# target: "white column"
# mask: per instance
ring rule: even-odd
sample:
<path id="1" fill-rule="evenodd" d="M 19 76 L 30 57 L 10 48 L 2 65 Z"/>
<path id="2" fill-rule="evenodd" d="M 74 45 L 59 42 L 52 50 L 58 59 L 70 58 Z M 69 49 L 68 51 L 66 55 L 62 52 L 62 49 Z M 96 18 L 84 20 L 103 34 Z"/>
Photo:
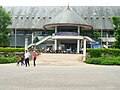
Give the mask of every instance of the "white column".
<path id="1" fill-rule="evenodd" d="M 33 44 L 34 38 L 34 31 L 32 29 L 32 47 L 35 51 L 36 49 L 36 47 L 34 43 Z"/>
<path id="2" fill-rule="evenodd" d="M 57 33 L 57 26 L 55 26 L 55 33 Z"/>
<path id="3" fill-rule="evenodd" d="M 32 31 L 32 43 L 33 45 L 34 35 L 34 31 Z"/>
<path id="4" fill-rule="evenodd" d="M 28 38 L 29 37 L 25 36 L 25 50 L 28 50 Z"/>
<path id="5" fill-rule="evenodd" d="M 87 60 L 86 59 L 86 38 L 84 38 L 84 42 L 83 53 L 83 61 Z"/>
<path id="6" fill-rule="evenodd" d="M 55 44 L 54 50 L 57 50 L 57 40 L 56 38 L 54 42 Z"/>
<path id="7" fill-rule="evenodd" d="M 16 47 L 16 30 L 18 29 L 15 29 L 15 49 Z"/>
<path id="8" fill-rule="evenodd" d="M 77 43 L 77 53 L 79 53 L 80 49 L 80 40 L 78 38 Z"/>
<path id="9" fill-rule="evenodd" d="M 57 49 L 57 39 L 55 39 L 54 42 L 55 46 L 54 47 L 55 52 Z M 57 33 L 57 26 L 55 26 L 55 33 Z"/>
<path id="10" fill-rule="evenodd" d="M 78 26 L 78 35 L 80 35 L 80 26 Z"/>
<path id="11" fill-rule="evenodd" d="M 108 49 L 108 31 L 106 34 L 106 45 Z"/>

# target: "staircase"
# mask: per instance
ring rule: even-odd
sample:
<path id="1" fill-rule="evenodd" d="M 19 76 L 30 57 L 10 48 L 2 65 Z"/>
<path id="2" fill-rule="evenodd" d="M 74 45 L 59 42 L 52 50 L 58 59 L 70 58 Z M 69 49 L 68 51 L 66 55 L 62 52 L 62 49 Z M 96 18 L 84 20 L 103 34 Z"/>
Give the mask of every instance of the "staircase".
<path id="1" fill-rule="evenodd" d="M 29 44 L 28 47 L 29 48 L 35 45 L 36 44 Z"/>
<path id="2" fill-rule="evenodd" d="M 28 49 L 29 48 L 34 45 L 36 45 L 36 46 L 42 43 L 48 39 L 52 37 L 53 36 L 48 36 L 44 38 L 37 42 L 36 44 L 32 44 L 28 45 Z"/>
<path id="3" fill-rule="evenodd" d="M 44 53 L 40 54 L 37 58 L 37 64 L 40 65 L 47 65 L 62 66 L 76 66 L 82 65 L 86 64 L 82 61 L 83 55 L 81 54 L 55 54 L 47 53 Z"/>
<path id="4" fill-rule="evenodd" d="M 86 38 L 87 39 L 92 42 L 93 42 L 96 41 L 91 38 L 87 36 L 85 36 Z"/>
<path id="5" fill-rule="evenodd" d="M 53 36 L 48 36 L 44 38 L 36 43 L 36 46 L 42 43 L 48 39 L 52 37 Z"/>
<path id="6" fill-rule="evenodd" d="M 108 48 L 108 46 L 107 45 L 103 45 L 104 48 Z"/>

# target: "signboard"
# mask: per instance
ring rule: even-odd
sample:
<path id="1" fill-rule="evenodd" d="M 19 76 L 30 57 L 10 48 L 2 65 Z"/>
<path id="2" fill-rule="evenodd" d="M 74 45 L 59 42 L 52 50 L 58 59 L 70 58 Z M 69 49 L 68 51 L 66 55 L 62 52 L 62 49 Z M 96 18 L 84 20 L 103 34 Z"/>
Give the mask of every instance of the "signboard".
<path id="1" fill-rule="evenodd" d="M 99 42 L 90 42 L 91 46 L 91 48 L 100 48 Z"/>
<path id="2" fill-rule="evenodd" d="M 99 42 L 90 42 L 90 44 L 99 44 Z"/>

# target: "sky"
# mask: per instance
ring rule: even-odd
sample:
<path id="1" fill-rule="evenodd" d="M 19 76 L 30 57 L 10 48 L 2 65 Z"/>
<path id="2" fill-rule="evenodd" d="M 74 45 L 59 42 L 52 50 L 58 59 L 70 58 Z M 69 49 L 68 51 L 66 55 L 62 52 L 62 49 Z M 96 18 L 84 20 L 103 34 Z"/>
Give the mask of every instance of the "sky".
<path id="1" fill-rule="evenodd" d="M 120 6 L 120 0 L 0 0 L 0 6 L 64 6 L 68 5 L 68 2 L 70 6 Z"/>

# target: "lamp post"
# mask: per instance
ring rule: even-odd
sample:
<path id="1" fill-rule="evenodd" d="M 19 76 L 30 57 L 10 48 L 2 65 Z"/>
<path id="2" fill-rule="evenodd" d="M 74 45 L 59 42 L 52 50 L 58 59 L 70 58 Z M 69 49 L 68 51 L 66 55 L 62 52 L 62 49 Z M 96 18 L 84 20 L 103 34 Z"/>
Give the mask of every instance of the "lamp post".
<path id="1" fill-rule="evenodd" d="M 100 15 L 100 22 L 101 26 L 100 24 L 101 28 L 101 49 L 102 47 L 102 37 L 103 33 L 102 28 L 102 17 Z M 97 13 L 93 13 L 94 16 L 97 16 Z"/>

